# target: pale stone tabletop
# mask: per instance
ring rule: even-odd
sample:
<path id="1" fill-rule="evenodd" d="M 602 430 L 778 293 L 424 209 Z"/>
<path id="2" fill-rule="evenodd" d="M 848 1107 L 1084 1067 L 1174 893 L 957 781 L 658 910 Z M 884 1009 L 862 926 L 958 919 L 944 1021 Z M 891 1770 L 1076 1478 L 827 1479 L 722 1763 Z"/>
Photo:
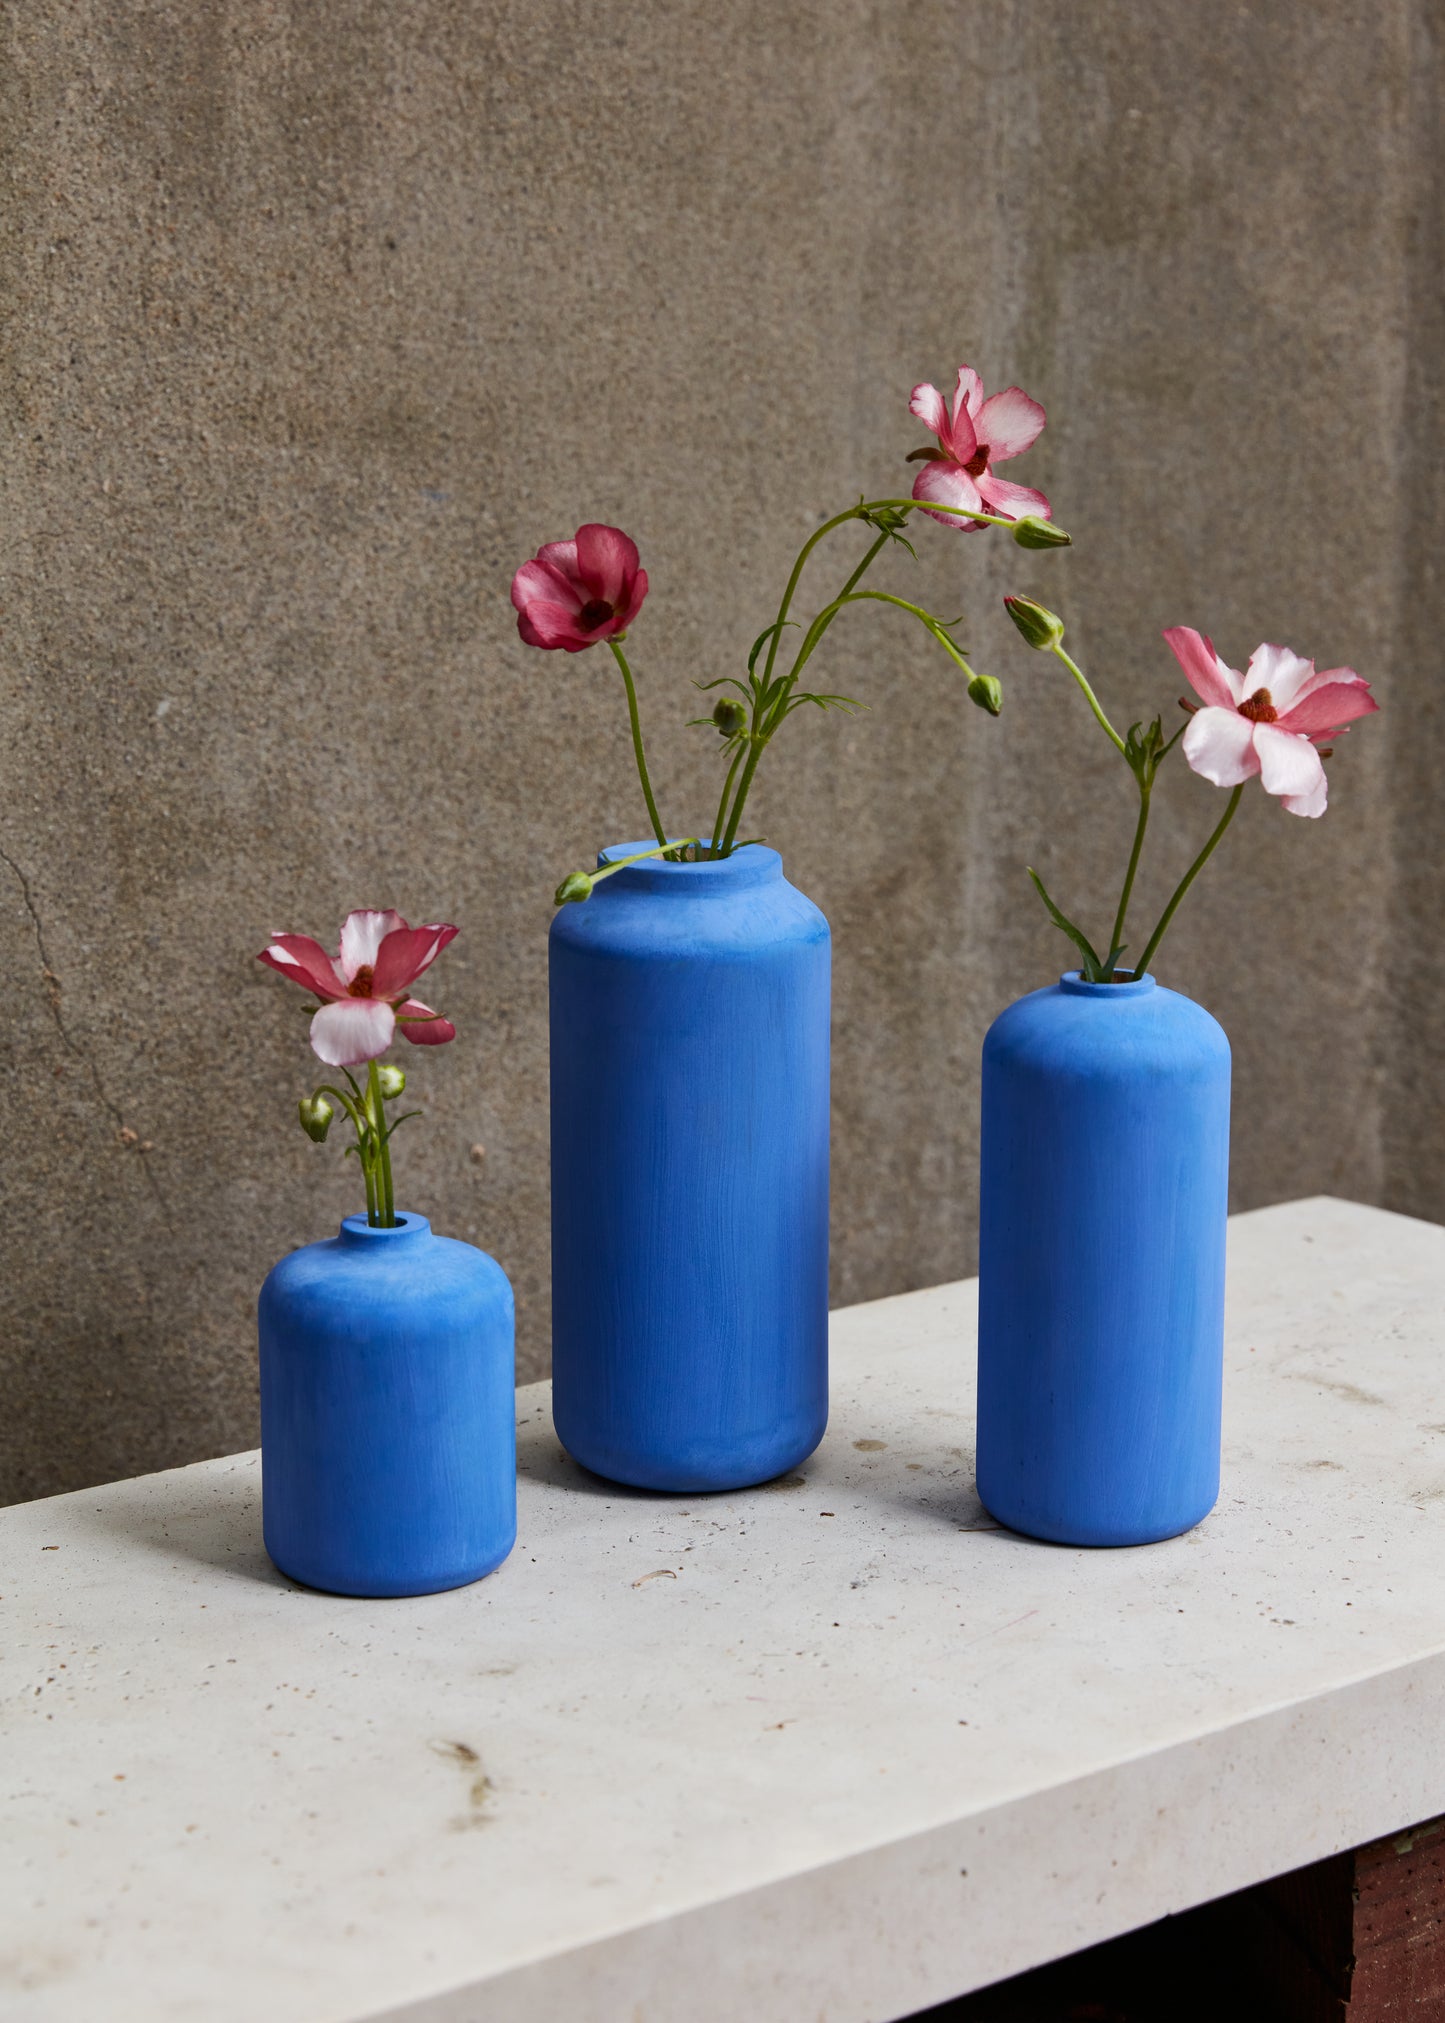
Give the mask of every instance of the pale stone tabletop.
<path id="1" fill-rule="evenodd" d="M 1231 1226 L 1225 1485 L 1216 1512 L 1191 1536 L 1135 1551 L 1091 1552 L 1033 1544 L 995 1528 L 976 1504 L 971 1474 L 974 1284 L 946 1286 L 835 1314 L 833 1424 L 805 1472 L 762 1490 L 716 1498 L 630 1495 L 584 1477 L 556 1448 L 543 1385 L 520 1392 L 521 1528 L 513 1559 L 478 1587 L 420 1601 L 358 1602 L 302 1592 L 271 1569 L 259 1544 L 259 1459 L 251 1453 L 0 1512 L 0 2013 L 11 2023 L 339 2023 L 390 2016 L 441 2022 L 850 2023 L 889 2018 L 1445 1809 L 1445 1229 L 1321 1199 L 1238 1217 Z"/>

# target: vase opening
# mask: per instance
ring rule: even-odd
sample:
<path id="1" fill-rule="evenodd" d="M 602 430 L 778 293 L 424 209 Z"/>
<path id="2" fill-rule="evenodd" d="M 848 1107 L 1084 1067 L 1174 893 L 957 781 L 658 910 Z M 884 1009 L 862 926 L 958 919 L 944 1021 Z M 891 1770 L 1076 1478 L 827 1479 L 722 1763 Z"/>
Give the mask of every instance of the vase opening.
<path id="1" fill-rule="evenodd" d="M 397 1211 L 394 1226 L 386 1227 L 371 1224 L 364 1212 L 344 1218 L 340 1231 L 341 1239 L 350 1242 L 392 1242 L 429 1233 L 430 1225 L 428 1219 L 411 1212 Z"/>
<path id="2" fill-rule="evenodd" d="M 613 873 L 598 889 L 594 899 L 615 891 L 687 892 L 688 896 L 721 893 L 782 880 L 782 861 L 779 852 L 760 844 L 746 844 L 726 858 L 705 858 L 694 861 L 668 861 L 654 855 Z M 648 840 L 611 845 L 597 852 L 599 869 L 650 848 Z"/>
<path id="3" fill-rule="evenodd" d="M 1066 993 L 1095 998 L 1119 998 L 1141 996 L 1158 988 L 1155 977 L 1147 972 L 1141 976 L 1130 972 L 1121 973 L 1110 983 L 1086 981 L 1079 970 L 1064 972 L 1060 979 L 1060 988 Z"/>

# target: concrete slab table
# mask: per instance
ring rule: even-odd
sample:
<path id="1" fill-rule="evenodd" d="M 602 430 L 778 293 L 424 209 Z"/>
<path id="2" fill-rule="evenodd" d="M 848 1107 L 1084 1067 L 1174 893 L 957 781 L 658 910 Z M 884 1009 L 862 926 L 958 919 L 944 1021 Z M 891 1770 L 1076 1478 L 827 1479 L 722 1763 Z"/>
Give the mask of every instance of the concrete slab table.
<path id="1" fill-rule="evenodd" d="M 918 1292 L 834 1315 L 834 1418 L 823 1448 L 801 1473 L 762 1490 L 717 1498 L 630 1495 L 584 1477 L 557 1449 L 543 1385 L 520 1392 L 521 1511 L 518 1549 L 502 1571 L 474 1588 L 418 1602 L 356 1602 L 299 1591 L 270 1568 L 259 1543 L 259 1460 L 250 1453 L 0 1512 L 0 2016 L 30 2022 L 347 2023 L 386 2016 L 440 2022 L 852 2023 L 895 2017 L 1445 1809 L 1445 1229 L 1326 1199 L 1240 1216 L 1231 1230 L 1225 1480 L 1218 1509 L 1193 1535 L 1140 1551 L 1086 1552 L 1036 1545 L 993 1527 L 971 1487 L 973 1283 Z"/>

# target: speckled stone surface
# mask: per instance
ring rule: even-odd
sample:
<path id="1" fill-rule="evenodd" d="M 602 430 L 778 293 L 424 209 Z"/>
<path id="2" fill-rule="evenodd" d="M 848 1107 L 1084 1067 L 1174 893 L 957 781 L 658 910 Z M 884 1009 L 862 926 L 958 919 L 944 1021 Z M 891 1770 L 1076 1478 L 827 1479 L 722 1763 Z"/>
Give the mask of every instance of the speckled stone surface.
<path id="1" fill-rule="evenodd" d="M 1016 474 L 1048 489 L 1077 549 L 1041 556 L 931 528 L 879 578 L 967 621 L 961 637 L 1008 692 L 1004 718 L 985 721 L 895 612 L 853 613 L 816 664 L 821 681 L 873 705 L 857 722 L 795 720 L 766 763 L 753 814 L 836 933 L 834 1299 L 853 1302 L 974 1268 L 978 1042 L 995 1011 L 1063 966 L 1023 872 L 1033 862 L 1066 907 L 1105 909 L 1127 849 L 1130 799 L 1058 670 L 1025 650 L 999 609 L 1009 587 L 1056 601 L 1121 721 L 1172 708 L 1181 681 L 1156 636 L 1170 622 L 1206 626 L 1234 662 L 1271 636 L 1374 678 L 1387 713 L 1344 741 L 1325 823 L 1297 823 L 1252 793 L 1223 859 L 1166 944 L 1166 980 L 1205 1001 L 1236 1045 L 1235 1197 L 1243 1207 L 1321 1189 L 1445 1216 L 1440 816 L 1439 5 L 1429 0 L 1305 10 L 1130 0 L 670 4 L 533 0 L 51 2 L 0 16 L 4 432 L 0 439 L 0 950 L 6 1324 L 0 1346 L 0 1497 L 22 1497 L 236 1448 L 256 1438 L 252 1299 L 271 1262 L 355 1206 L 348 1171 L 293 1124 L 309 1065 L 297 1000 L 250 959 L 272 928 L 329 931 L 354 902 L 462 924 L 435 986 L 461 1037 L 413 1076 L 427 1118 L 397 1141 L 405 1201 L 497 1255 L 516 1281 L 523 1376 L 547 1363 L 545 938 L 556 877 L 639 822 L 611 662 L 521 649 L 506 592 L 516 562 L 589 516 L 626 524 L 654 586 L 632 642 L 667 819 L 705 819 L 718 777 L 689 682 L 738 668 L 801 539 L 828 510 L 908 481 L 908 389 L 969 359 L 1045 401 L 1051 426 Z M 1216 814 L 1215 791 L 1179 770 L 1161 789 L 1140 911 L 1155 906 Z"/>
<path id="2" fill-rule="evenodd" d="M 520 1393 L 520 1529 L 515 1554 L 486 1582 L 426 1601 L 358 1602 L 302 1592 L 273 1571 L 260 1546 L 258 1459 L 253 1453 L 25 1506 L 1 1514 L 0 2010 L 15 2023 L 362 2023 L 535 2023 L 538 2018 L 659 2023 L 878 2023 L 1445 1810 L 1445 1438 L 1437 1336 L 1445 1229 L 1336 1201 L 1313 1200 L 1240 1217 L 1231 1226 L 1224 1473 L 1220 1504 L 1195 1532 L 1153 1548 L 1095 1552 L 1039 1545 L 998 1529 L 972 1485 L 974 1283 L 947 1285 L 834 1315 L 834 1418 L 814 1460 L 769 1488 L 713 1498 L 634 1495 L 586 1477 L 556 1447 L 545 1386 Z"/>

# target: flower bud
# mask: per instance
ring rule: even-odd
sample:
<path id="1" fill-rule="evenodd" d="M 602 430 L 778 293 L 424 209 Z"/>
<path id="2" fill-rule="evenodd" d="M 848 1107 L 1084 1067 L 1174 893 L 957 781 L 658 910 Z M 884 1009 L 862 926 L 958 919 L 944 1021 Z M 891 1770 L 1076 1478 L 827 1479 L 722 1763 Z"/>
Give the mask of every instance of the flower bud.
<path id="1" fill-rule="evenodd" d="M 1021 546 L 1027 549 L 1036 550 L 1055 548 L 1073 544 L 1067 532 L 1053 523 L 1032 515 L 1024 515 L 1015 522 L 1013 528 L 1013 538 Z"/>
<path id="2" fill-rule="evenodd" d="M 307 1135 L 316 1143 L 324 1142 L 334 1115 L 333 1107 L 323 1096 L 316 1096 L 302 1099 L 297 1106 L 300 1122 Z"/>
<path id="3" fill-rule="evenodd" d="M 382 1097 L 387 1100 L 395 1099 L 404 1092 L 406 1085 L 406 1073 L 398 1067 L 389 1063 L 380 1063 L 378 1067 L 378 1084 Z"/>
<path id="4" fill-rule="evenodd" d="M 578 870 L 568 874 L 557 888 L 554 896 L 556 905 L 560 906 L 568 903 L 585 901 L 591 896 L 595 880 L 588 872 Z"/>
<path id="5" fill-rule="evenodd" d="M 735 698 L 723 697 L 715 703 L 712 713 L 712 720 L 721 735 L 730 738 L 737 735 L 745 728 L 747 721 L 747 712 L 743 704 Z"/>
<path id="6" fill-rule="evenodd" d="M 996 717 L 1001 713 L 1002 701 L 1002 690 L 999 681 L 990 675 L 975 674 L 969 682 L 967 691 L 969 699 L 991 716 Z"/>
<path id="7" fill-rule="evenodd" d="M 1003 601 L 1016 627 L 1027 643 L 1036 649 L 1046 649 L 1060 642 L 1064 635 L 1063 622 L 1044 606 L 1029 598 L 1017 596 L 1007 596 Z"/>

